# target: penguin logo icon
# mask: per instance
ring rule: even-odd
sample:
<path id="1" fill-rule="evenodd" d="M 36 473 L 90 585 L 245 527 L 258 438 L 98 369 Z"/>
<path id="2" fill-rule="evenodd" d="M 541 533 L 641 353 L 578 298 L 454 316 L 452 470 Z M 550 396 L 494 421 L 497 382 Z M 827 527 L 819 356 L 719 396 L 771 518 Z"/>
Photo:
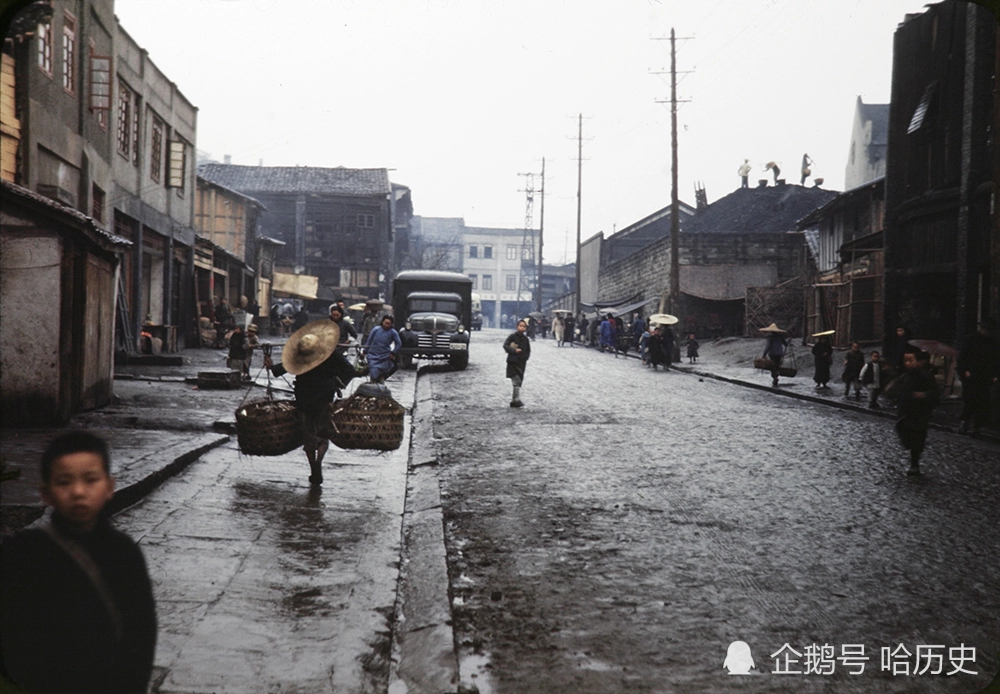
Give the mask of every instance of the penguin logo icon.
<path id="1" fill-rule="evenodd" d="M 755 667 L 749 646 L 746 642 L 740 641 L 734 641 L 729 645 L 726 659 L 722 667 L 728 669 L 728 675 L 745 675 L 750 674 L 750 669 Z"/>

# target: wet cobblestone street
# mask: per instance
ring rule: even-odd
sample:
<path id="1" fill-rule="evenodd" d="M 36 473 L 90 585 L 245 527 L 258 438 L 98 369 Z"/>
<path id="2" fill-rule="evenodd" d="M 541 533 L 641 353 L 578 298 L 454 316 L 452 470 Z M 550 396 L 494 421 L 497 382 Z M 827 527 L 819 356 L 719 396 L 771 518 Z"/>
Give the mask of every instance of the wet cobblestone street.
<path id="1" fill-rule="evenodd" d="M 455 628 L 466 683 L 484 692 L 977 692 L 997 673 L 1000 629 L 1000 452 L 994 444 L 931 430 L 919 479 L 904 475 L 908 462 L 888 419 L 834 409 L 678 372 L 652 372 L 635 361 L 537 340 L 526 372 L 522 410 L 510 408 L 501 342 L 506 331 L 476 333 L 468 371 L 431 374 Z M 837 660 L 833 674 L 778 675 L 772 655 L 786 643 L 801 654 L 807 647 L 864 644 L 868 660 L 860 676 Z M 975 647 L 974 674 L 912 674 L 882 670 L 881 648 L 902 645 L 913 655 L 917 646 L 944 645 L 943 672 L 952 671 L 949 648 Z M 758 674 L 731 678 L 723 667 L 727 646 L 738 639 L 749 643 Z"/>

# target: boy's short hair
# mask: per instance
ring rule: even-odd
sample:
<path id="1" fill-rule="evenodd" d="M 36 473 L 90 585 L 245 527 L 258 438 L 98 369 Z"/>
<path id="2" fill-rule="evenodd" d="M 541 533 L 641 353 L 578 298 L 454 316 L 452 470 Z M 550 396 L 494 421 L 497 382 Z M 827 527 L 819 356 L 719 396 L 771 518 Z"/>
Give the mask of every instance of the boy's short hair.
<path id="1" fill-rule="evenodd" d="M 880 352 L 877 350 L 872 350 L 870 353 L 870 355 L 876 355 L 880 356 Z"/>
<path id="2" fill-rule="evenodd" d="M 48 485 L 51 479 L 52 467 L 56 460 L 66 455 L 82 452 L 95 453 L 101 457 L 104 470 L 110 476 L 110 455 L 108 446 L 105 440 L 87 431 L 72 431 L 59 436 L 51 442 L 43 454 L 41 461 L 41 475 L 43 483 Z"/>

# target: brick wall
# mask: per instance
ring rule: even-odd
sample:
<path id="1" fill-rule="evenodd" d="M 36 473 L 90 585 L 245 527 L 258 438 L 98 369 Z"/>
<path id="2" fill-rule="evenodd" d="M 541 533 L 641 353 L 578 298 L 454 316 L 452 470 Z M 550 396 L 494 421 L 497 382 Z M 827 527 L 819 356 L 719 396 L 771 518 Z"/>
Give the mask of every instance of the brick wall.
<path id="1" fill-rule="evenodd" d="M 771 233 L 737 234 L 682 234 L 679 239 L 680 251 L 680 263 L 684 265 L 718 265 L 773 264 L 777 269 L 778 281 L 782 282 L 799 274 L 803 242 L 801 234 Z M 598 300 L 608 300 L 640 294 L 643 299 L 659 297 L 670 288 L 670 240 L 667 236 L 646 248 L 601 269 L 599 280 Z"/>

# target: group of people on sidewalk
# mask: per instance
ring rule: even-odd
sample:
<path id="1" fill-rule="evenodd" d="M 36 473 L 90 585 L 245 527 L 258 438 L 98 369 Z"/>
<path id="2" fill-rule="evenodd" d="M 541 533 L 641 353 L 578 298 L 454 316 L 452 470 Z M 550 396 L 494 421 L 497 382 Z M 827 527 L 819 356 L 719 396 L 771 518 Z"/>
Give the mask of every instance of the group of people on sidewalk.
<path id="1" fill-rule="evenodd" d="M 919 474 L 919 460 L 923 450 L 932 411 L 941 398 L 933 372 L 930 355 L 911 343 L 909 330 L 904 326 L 897 326 L 890 358 L 886 358 L 877 350 L 872 350 L 866 357 L 858 342 L 853 342 L 844 356 L 841 380 L 844 385 L 844 397 L 860 400 L 862 391 L 866 391 L 869 409 L 881 409 L 880 397 L 887 394 L 896 401 L 898 415 L 896 426 L 903 447 L 910 452 L 911 465 L 907 473 L 913 475 Z M 989 320 L 982 320 L 975 334 L 965 339 L 957 355 L 956 370 L 961 381 L 963 403 L 959 432 L 974 434 L 992 422 L 992 410 L 1000 407 L 1000 345 L 992 334 L 995 325 Z M 814 380 L 818 389 L 829 388 L 833 351 L 829 336 L 835 332 L 831 330 L 813 335 L 817 340 L 812 349 L 815 366 Z"/>

